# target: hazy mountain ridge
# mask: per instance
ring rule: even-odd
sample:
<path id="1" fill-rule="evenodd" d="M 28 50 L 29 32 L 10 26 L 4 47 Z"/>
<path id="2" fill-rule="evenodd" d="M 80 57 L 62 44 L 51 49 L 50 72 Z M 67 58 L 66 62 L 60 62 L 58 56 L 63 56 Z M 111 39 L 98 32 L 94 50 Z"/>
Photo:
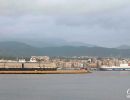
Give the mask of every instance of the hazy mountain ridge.
<path id="1" fill-rule="evenodd" d="M 24 43 L 12 41 L 7 41 L 9 42 L 0 42 L 0 55 L 3 56 L 24 56 L 28 55 L 26 56 L 31 55 L 38 51 L 38 48 L 34 47 L 33 47 Z"/>
<path id="2" fill-rule="evenodd" d="M 116 48 L 118 49 L 130 49 L 130 46 L 128 45 L 122 45 L 118 47 Z"/>
<path id="3" fill-rule="evenodd" d="M 13 39 L 8 41 L 14 41 L 14 40 L 20 43 L 24 43 L 34 47 L 40 47 L 38 48 L 47 47 L 53 47 L 68 46 L 84 46 L 91 47 L 95 47 L 96 45 L 86 43 L 74 41 L 73 42 L 71 41 L 67 41 L 62 39 L 56 38 L 44 38 L 40 39 Z M 7 41 L 9 40 L 4 40 Z"/>
<path id="4" fill-rule="evenodd" d="M 24 43 L 16 42 L 0 42 L 0 56 L 27 56 L 40 55 L 57 56 L 98 56 L 102 57 L 111 56 L 117 56 L 130 57 L 130 50 L 128 49 L 125 50 L 113 48 L 96 47 L 79 46 L 68 46 L 52 47 L 46 47 L 40 48 L 31 46 Z"/>
<path id="5" fill-rule="evenodd" d="M 54 47 L 67 46 L 85 46 L 90 47 L 94 47 L 97 45 L 87 44 L 89 43 L 75 42 L 71 42 L 63 40 L 38 40 L 40 41 L 32 42 L 24 42 L 27 43 L 32 46 L 37 47 L 41 47 L 39 48 L 44 47 Z"/>

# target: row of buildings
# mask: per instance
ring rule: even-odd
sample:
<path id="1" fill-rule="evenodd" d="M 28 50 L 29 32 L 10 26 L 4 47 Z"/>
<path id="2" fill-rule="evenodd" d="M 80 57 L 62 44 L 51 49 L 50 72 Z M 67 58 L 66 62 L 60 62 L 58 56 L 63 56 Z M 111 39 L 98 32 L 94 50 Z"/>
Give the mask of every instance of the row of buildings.
<path id="1" fill-rule="evenodd" d="M 33 56 L 29 59 L 31 60 L 22 59 L 14 60 L 7 60 L 1 59 L 0 62 L 0 67 L 21 67 L 21 63 L 24 63 L 25 65 L 25 67 L 49 67 L 66 68 L 98 68 L 103 65 L 112 66 L 119 66 L 121 64 L 128 64 L 130 63 L 130 59 L 128 58 L 106 58 L 90 57 L 82 57 L 84 56 L 80 57 L 55 57 L 51 58 L 53 57 L 43 56 Z"/>

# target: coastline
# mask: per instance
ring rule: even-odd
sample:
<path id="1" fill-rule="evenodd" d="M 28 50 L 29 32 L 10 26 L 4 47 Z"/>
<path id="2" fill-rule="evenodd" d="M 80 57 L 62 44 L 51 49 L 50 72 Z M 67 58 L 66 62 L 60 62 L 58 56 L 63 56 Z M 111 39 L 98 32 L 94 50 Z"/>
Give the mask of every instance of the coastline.
<path id="1" fill-rule="evenodd" d="M 0 74 L 84 74 L 91 73 L 89 71 L 85 70 L 63 70 L 49 71 L 38 71 L 34 70 L 36 71 L 0 71 Z"/>

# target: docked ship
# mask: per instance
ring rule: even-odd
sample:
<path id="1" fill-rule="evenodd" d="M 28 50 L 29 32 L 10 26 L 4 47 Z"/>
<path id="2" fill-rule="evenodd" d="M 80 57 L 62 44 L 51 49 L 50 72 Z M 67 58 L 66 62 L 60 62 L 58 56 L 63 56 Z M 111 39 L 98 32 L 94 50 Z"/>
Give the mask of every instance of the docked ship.
<path id="1" fill-rule="evenodd" d="M 70 70 L 57 70 L 57 68 L 0 68 L 0 74 L 78 74 L 89 73 L 89 71 L 85 70 L 74 70 L 76 69 Z"/>
<path id="2" fill-rule="evenodd" d="M 130 64 L 121 64 L 118 66 L 105 66 L 105 65 L 100 67 L 99 69 L 102 71 L 130 71 Z"/>
<path id="3" fill-rule="evenodd" d="M 45 56 L 32 56 L 30 60 L 31 61 L 27 61 L 24 59 L 19 59 L 18 61 L 6 60 L 0 60 L 0 74 L 76 74 L 89 73 L 89 71 L 85 69 L 79 68 L 61 68 L 58 66 L 57 65 L 57 64 L 53 62 L 49 62 L 49 57 Z M 80 67 L 84 67 L 82 66 L 84 65 L 80 66 Z"/>
<path id="4" fill-rule="evenodd" d="M 27 67 L 24 67 L 24 66 L 23 62 L 21 67 L 15 67 L 17 68 L 5 66 L 4 67 L 0 67 L 0 74 L 78 74 L 89 73 L 87 70 L 83 69 L 72 69 L 74 68 L 70 69 L 60 69 L 56 67 L 51 67 L 53 66 L 49 67 L 42 67 L 40 68 L 36 67 L 38 68 L 34 67 L 36 68 L 30 67 L 31 68 Z M 35 64 L 36 63 L 32 63 L 31 65 Z M 15 62 L 14 65 L 16 64 Z"/>

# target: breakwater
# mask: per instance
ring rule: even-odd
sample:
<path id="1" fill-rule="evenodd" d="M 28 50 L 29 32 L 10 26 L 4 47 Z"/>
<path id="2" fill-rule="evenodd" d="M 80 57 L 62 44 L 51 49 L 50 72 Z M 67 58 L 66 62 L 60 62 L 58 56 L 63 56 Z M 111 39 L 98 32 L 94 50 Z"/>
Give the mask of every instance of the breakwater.
<path id="1" fill-rule="evenodd" d="M 63 70 L 49 71 L 36 71 L 38 70 L 30 71 L 11 71 L 7 70 L 9 71 L 0 71 L 0 74 L 81 74 L 90 73 L 88 71 L 84 70 Z"/>

